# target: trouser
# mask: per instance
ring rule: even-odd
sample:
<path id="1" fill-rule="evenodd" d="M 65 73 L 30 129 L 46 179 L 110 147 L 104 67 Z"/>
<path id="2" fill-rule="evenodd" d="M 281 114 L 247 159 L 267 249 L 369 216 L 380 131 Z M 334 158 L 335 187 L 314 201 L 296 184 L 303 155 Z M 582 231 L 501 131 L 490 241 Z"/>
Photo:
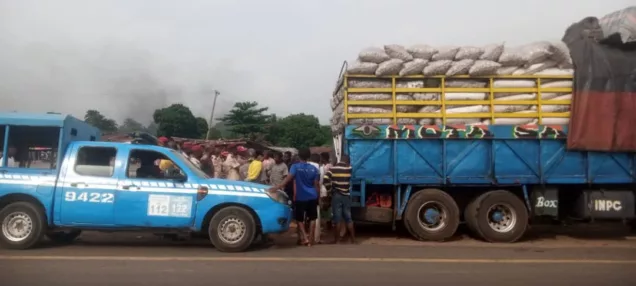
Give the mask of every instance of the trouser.
<path id="1" fill-rule="evenodd" d="M 321 240 L 321 211 L 320 206 L 317 206 L 317 217 L 315 225 L 314 241 L 318 242 L 319 241 Z"/>

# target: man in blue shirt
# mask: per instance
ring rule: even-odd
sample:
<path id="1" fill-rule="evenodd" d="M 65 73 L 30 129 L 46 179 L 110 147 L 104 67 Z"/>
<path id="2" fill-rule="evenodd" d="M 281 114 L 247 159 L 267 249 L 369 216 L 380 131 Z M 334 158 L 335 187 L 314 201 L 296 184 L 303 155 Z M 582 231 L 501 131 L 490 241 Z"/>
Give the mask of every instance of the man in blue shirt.
<path id="1" fill-rule="evenodd" d="M 280 184 L 268 189 L 271 192 L 282 189 L 290 182 L 294 180 L 295 186 L 292 201 L 293 201 L 294 217 L 296 221 L 302 237 L 302 243 L 310 247 L 314 237 L 315 223 L 317 216 L 317 210 L 319 195 L 319 186 L 320 174 L 318 168 L 307 162 L 310 157 L 310 149 L 304 149 L 299 151 L 299 157 L 300 161 L 291 166 L 288 176 Z M 305 217 L 309 220 L 309 235 L 305 224 Z"/>

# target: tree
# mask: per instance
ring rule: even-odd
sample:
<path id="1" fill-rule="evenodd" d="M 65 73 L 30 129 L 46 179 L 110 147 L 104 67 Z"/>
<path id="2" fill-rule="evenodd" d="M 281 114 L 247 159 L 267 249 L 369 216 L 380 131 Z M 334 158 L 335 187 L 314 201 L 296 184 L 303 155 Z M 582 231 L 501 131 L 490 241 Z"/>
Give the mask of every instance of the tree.
<path id="1" fill-rule="evenodd" d="M 158 126 L 156 136 L 167 136 L 191 138 L 201 138 L 200 129 L 199 131 L 198 121 L 189 108 L 181 104 L 174 104 L 164 108 L 155 110 L 153 117 L 154 121 Z"/>
<path id="2" fill-rule="evenodd" d="M 157 124 L 155 122 L 151 122 L 146 128 L 146 132 L 150 134 L 155 135 L 157 134 L 158 128 Z"/>
<path id="3" fill-rule="evenodd" d="M 128 133 L 138 131 L 147 132 L 147 129 L 142 124 L 135 120 L 131 118 L 126 118 L 123 122 L 119 127 L 119 132 L 126 133 Z"/>
<path id="4" fill-rule="evenodd" d="M 263 136 L 270 124 L 271 115 L 265 114 L 266 111 L 268 111 L 268 107 L 258 107 L 258 102 L 237 102 L 229 112 L 229 113 L 219 119 L 224 125 L 228 127 L 230 132 L 236 135 L 244 138 L 253 139 Z"/>
<path id="5" fill-rule="evenodd" d="M 206 137 L 208 130 L 208 124 L 206 119 L 201 117 L 197 117 L 196 119 L 197 123 L 197 131 L 199 132 L 200 136 L 196 138 L 198 138 L 207 139 L 204 137 Z"/>
<path id="6" fill-rule="evenodd" d="M 215 140 L 219 139 L 224 138 L 222 130 L 218 129 L 216 126 L 209 129 L 210 134 L 209 139 L 211 140 Z"/>
<path id="7" fill-rule="evenodd" d="M 274 124 L 268 137 L 268 140 L 275 145 L 299 148 L 308 148 L 314 146 L 321 146 L 326 145 L 331 138 L 328 134 L 325 133 L 325 129 L 319 124 L 318 118 L 312 115 L 302 114 L 294 114 L 278 120 Z"/>
<path id="8" fill-rule="evenodd" d="M 101 130 L 102 133 L 117 132 L 117 124 L 115 120 L 107 118 L 98 111 L 96 110 L 88 110 L 84 117 L 84 121 L 88 123 Z"/>
<path id="9" fill-rule="evenodd" d="M 321 133 L 324 135 L 321 135 L 325 138 L 325 142 L 320 146 L 333 146 L 333 138 L 332 133 L 331 126 L 327 125 L 323 125 L 322 127 L 321 125 Z"/>

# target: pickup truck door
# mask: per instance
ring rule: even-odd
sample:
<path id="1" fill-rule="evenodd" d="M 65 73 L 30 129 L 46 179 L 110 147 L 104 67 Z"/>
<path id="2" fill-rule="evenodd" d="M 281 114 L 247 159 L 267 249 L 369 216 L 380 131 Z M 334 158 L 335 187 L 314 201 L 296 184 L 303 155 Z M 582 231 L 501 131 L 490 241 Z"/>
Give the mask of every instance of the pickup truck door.
<path id="1" fill-rule="evenodd" d="M 142 146 L 131 145 L 128 153 L 124 161 L 126 168 L 122 168 L 115 201 L 115 221 L 118 226 L 127 227 L 172 228 L 189 228 L 193 226 L 197 200 L 196 189 L 186 182 L 195 178 L 191 178 L 177 181 L 176 179 L 151 177 L 142 174 L 141 168 L 148 168 L 152 170 L 156 158 L 163 158 L 170 161 L 172 165 L 181 170 L 185 170 L 182 161 L 174 154 L 167 150 L 158 151 L 146 149 Z"/>
<path id="2" fill-rule="evenodd" d="M 58 182 L 56 200 L 59 207 L 59 223 L 64 226 L 82 225 L 87 226 L 110 226 L 114 224 L 114 206 L 115 192 L 118 180 L 114 172 L 114 159 L 117 153 L 117 149 L 111 146 L 100 146 L 100 142 L 87 142 L 85 143 L 77 143 L 72 146 L 63 165 Z"/>

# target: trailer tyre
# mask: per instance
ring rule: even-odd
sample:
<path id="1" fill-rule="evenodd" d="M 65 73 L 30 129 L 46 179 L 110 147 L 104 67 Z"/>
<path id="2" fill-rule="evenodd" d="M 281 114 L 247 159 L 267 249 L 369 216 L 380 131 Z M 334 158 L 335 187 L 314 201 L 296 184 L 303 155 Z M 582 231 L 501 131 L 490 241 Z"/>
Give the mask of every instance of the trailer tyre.
<path id="1" fill-rule="evenodd" d="M 242 207 L 230 206 L 222 209 L 215 214 L 212 218 L 209 225 L 208 231 L 211 242 L 220 252 L 241 252 L 250 247 L 254 239 L 256 231 L 256 225 L 255 220 L 250 212 Z"/>
<path id="2" fill-rule="evenodd" d="M 453 236 L 457 230 L 460 220 L 460 211 L 454 199 L 444 191 L 436 189 L 425 189 L 418 192 L 411 197 L 406 208 L 404 219 L 404 223 L 407 230 L 415 237 L 420 240 L 443 241 Z"/>
<path id="3" fill-rule="evenodd" d="M 0 210 L 0 246 L 4 248 L 13 249 L 27 249 L 31 248 L 41 241 L 45 233 L 47 227 L 47 223 L 45 218 L 44 211 L 38 206 L 28 202 L 15 202 Z"/>
<path id="4" fill-rule="evenodd" d="M 55 243 L 62 244 L 69 244 L 76 240 L 81 234 L 81 230 L 70 230 L 68 231 L 50 231 L 46 233 L 46 237 L 51 241 Z"/>
<path id="5" fill-rule="evenodd" d="M 489 242 L 493 242 L 510 243 L 518 241 L 526 232 L 528 225 L 528 211 L 523 201 L 511 192 L 503 190 L 498 190 L 485 193 L 480 196 L 468 205 L 465 214 L 466 221 L 469 227 L 472 231 L 483 239 Z"/>

